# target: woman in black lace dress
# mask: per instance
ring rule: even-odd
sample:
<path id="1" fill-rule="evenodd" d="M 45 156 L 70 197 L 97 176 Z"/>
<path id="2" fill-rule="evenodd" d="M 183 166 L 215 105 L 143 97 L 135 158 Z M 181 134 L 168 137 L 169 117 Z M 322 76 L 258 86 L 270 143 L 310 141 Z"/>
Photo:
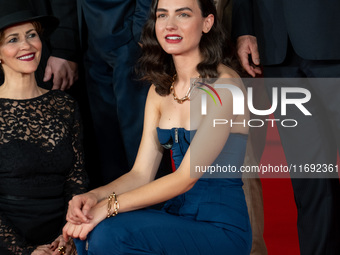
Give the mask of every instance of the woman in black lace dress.
<path id="1" fill-rule="evenodd" d="M 0 0 L 0 65 L 5 77 L 5 81 L 0 87 L 0 254 L 30 254 L 34 255 L 45 254 L 71 254 L 70 245 L 65 243 L 60 235 L 64 221 L 68 202 L 75 194 L 84 193 L 87 180 L 83 165 L 83 156 L 80 136 L 81 130 L 78 108 L 76 102 L 68 95 L 60 91 L 48 91 L 37 86 L 34 73 L 38 66 L 40 60 L 42 47 L 39 35 L 43 27 L 47 33 L 59 23 L 54 17 L 36 16 L 25 6 L 26 2 L 22 0 Z"/>

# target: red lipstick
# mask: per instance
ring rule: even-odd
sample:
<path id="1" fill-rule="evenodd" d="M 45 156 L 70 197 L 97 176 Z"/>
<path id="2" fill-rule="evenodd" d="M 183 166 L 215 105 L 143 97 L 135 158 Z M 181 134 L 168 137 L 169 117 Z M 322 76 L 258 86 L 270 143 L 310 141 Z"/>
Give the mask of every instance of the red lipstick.
<path id="1" fill-rule="evenodd" d="M 165 36 L 165 41 L 169 43 L 177 43 L 181 42 L 183 38 L 179 35 L 175 34 L 169 34 Z"/>
<path id="2" fill-rule="evenodd" d="M 18 59 L 22 61 L 32 61 L 35 57 L 35 53 L 30 53 L 23 55 L 17 58 Z"/>

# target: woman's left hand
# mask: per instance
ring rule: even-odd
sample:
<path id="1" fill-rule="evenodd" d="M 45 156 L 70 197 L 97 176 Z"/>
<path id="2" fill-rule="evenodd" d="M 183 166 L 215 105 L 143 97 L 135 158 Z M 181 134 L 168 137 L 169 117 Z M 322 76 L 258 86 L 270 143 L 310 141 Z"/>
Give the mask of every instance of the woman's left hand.
<path id="1" fill-rule="evenodd" d="M 84 241 L 87 237 L 88 233 L 92 231 L 96 225 L 98 225 L 101 221 L 105 219 L 107 215 L 107 200 L 103 200 L 92 208 L 91 209 L 89 213 L 93 216 L 93 219 L 88 223 L 83 223 L 79 225 L 74 224 L 69 222 L 67 222 L 63 229 L 63 236 L 66 241 L 68 241 L 70 237 L 74 238 L 78 238 Z"/>
<path id="2" fill-rule="evenodd" d="M 73 241 L 71 238 L 67 243 L 64 239 L 62 235 L 61 235 L 55 239 L 56 240 L 51 243 L 51 249 L 53 250 L 53 254 L 51 255 L 62 255 L 60 254 L 69 255 L 75 255 L 77 254 L 76 249 L 74 245 Z"/>
<path id="3" fill-rule="evenodd" d="M 51 248 L 51 245 L 47 244 L 45 245 L 41 245 L 37 247 L 36 248 L 31 254 L 32 255 L 52 255 L 53 251 Z"/>

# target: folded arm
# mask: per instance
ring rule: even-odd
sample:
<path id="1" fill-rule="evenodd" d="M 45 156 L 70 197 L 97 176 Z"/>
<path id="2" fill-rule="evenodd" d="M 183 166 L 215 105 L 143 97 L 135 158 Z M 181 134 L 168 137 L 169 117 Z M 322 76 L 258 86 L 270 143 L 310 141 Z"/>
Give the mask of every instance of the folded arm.
<path id="1" fill-rule="evenodd" d="M 250 116 L 233 116 L 232 109 L 232 95 L 228 90 L 222 89 L 217 92 L 219 92 L 224 103 L 221 107 L 215 108 L 211 99 L 208 103 L 209 110 L 207 116 L 204 117 L 198 126 L 196 134 L 177 171 L 156 180 L 152 181 L 160 161 L 160 156 L 152 157 L 148 156 L 151 152 L 156 154 L 160 147 L 157 137 L 156 129 L 159 117 L 154 119 L 148 114 L 148 110 L 157 109 L 151 102 L 155 92 L 151 90 L 149 94 L 146 109 L 145 129 L 143 135 L 142 141 L 135 165 L 131 172 L 121 179 L 94 191 L 92 195 L 101 201 L 91 208 L 89 214 L 94 217 L 81 225 L 77 225 L 70 222 L 64 227 L 64 236 L 66 239 L 70 236 L 81 239 L 85 239 L 88 233 L 100 222 L 106 218 L 107 214 L 108 195 L 115 191 L 120 208 L 118 213 L 122 213 L 147 207 L 170 199 L 184 193 L 192 188 L 203 173 L 199 173 L 195 174 L 194 170 L 196 165 L 203 166 L 210 166 L 222 150 L 228 138 L 231 129 L 229 125 L 223 125 L 212 127 L 213 119 L 223 117 L 239 121 Z M 129 177 L 138 172 L 139 166 L 143 173 L 152 159 L 157 161 L 157 166 L 151 171 L 152 175 L 145 175 L 138 181 Z M 159 148 L 152 151 L 152 147 Z M 247 128 L 245 128 L 244 132 L 247 132 Z M 137 181 L 138 185 L 134 182 Z"/>

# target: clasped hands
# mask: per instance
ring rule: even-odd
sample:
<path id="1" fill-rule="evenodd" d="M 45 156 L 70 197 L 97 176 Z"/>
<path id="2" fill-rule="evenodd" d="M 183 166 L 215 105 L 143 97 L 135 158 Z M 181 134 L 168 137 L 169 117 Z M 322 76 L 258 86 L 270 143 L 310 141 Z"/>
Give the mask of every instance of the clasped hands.
<path id="1" fill-rule="evenodd" d="M 107 200 L 103 200 L 99 202 L 94 194 L 90 192 L 75 196 L 70 200 L 67 214 L 66 218 L 67 222 L 63 229 L 63 236 L 66 242 L 70 237 L 74 238 L 78 238 L 82 240 L 85 240 L 89 232 L 91 232 L 94 228 L 97 225 L 106 218 L 107 214 Z"/>

